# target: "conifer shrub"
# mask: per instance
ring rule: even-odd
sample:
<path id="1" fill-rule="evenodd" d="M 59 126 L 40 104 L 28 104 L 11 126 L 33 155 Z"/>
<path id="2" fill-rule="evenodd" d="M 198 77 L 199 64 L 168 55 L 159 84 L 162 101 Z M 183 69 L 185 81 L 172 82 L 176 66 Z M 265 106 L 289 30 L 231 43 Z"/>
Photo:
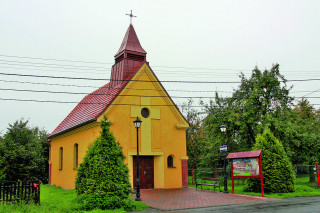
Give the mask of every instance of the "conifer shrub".
<path id="1" fill-rule="evenodd" d="M 256 138 L 256 142 L 254 146 L 253 150 L 262 150 L 261 157 L 262 161 L 263 176 L 264 192 L 279 193 L 293 192 L 294 190 L 295 177 L 293 169 L 291 162 L 288 157 L 283 146 L 279 140 L 271 133 L 270 129 L 266 128 L 261 136 L 260 133 Z M 260 179 L 253 179 L 251 178 L 246 180 L 246 184 L 245 191 L 251 191 L 260 192 L 261 190 Z"/>
<path id="2" fill-rule="evenodd" d="M 99 209 L 113 209 L 122 208 L 126 210 L 130 210 L 134 208 L 134 202 L 130 195 L 132 191 L 130 182 L 129 181 L 129 171 L 127 166 L 124 162 L 125 157 L 120 146 L 109 129 L 110 125 L 105 116 L 104 119 L 100 124 L 101 130 L 101 134 L 93 143 L 89 148 L 87 153 L 77 170 L 77 175 L 75 185 L 75 187 L 80 208 L 87 210 L 98 208 Z"/>

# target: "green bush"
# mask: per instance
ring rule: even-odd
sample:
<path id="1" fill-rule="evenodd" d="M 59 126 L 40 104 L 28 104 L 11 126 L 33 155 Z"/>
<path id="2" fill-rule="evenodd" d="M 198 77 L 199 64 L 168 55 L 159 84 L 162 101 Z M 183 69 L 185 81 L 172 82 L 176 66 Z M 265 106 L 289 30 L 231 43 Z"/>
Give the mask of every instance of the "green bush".
<path id="1" fill-rule="evenodd" d="M 269 129 L 265 129 L 262 135 L 260 133 L 256 139 L 256 143 L 254 146 L 253 150 L 262 150 L 262 156 L 261 154 L 262 162 L 263 175 L 264 191 L 267 192 L 278 193 L 293 192 L 294 190 L 295 177 L 292 165 L 280 141 L 276 139 Z M 260 191 L 261 187 L 260 183 L 260 179 L 247 179 L 245 191 Z"/>
<path id="2" fill-rule="evenodd" d="M 129 181 L 129 171 L 127 166 L 124 162 L 125 157 L 119 144 L 115 139 L 109 128 L 110 124 L 105 117 L 100 125 L 101 129 L 101 136 L 98 137 L 90 147 L 81 165 L 79 166 L 75 184 L 76 192 L 78 196 L 78 201 L 83 209 L 88 210 L 97 208 L 102 209 L 114 209 L 123 207 L 126 211 L 132 209 L 134 205 L 131 199 L 129 199 L 131 192 L 131 185 Z"/>
<path id="3" fill-rule="evenodd" d="M 4 180 L 5 180 L 6 175 L 5 174 L 6 166 L 5 168 L 5 163 L 3 159 L 1 159 L 2 157 L 0 154 L 0 182 Z"/>
<path id="4" fill-rule="evenodd" d="M 24 121 L 24 119 L 20 119 L 9 125 L 6 132 L 2 138 L 0 135 L 0 180 L 7 180 L 12 181 L 33 179 L 34 180 L 41 180 L 42 183 L 48 183 L 48 168 L 49 144 L 47 140 L 47 132 L 36 127 L 29 127 L 29 121 Z"/>
<path id="5" fill-rule="evenodd" d="M 118 209 L 122 208 L 126 210 L 132 210 L 136 207 L 135 206 L 133 198 L 129 198 L 123 199 L 117 196 L 111 196 L 107 197 L 95 194 L 90 195 L 85 194 L 77 196 L 77 200 L 80 205 L 80 209 L 84 210 L 101 209 L 103 210 L 108 209 Z"/>

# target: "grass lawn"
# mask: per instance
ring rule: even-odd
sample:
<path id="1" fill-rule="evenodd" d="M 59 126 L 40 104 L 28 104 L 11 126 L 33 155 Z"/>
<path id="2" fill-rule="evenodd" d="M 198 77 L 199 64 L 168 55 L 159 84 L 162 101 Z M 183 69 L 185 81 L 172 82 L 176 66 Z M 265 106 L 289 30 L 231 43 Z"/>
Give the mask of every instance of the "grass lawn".
<path id="1" fill-rule="evenodd" d="M 317 184 L 316 182 L 312 183 L 309 182 L 309 176 L 301 176 L 297 178 L 296 179 L 295 188 L 295 192 L 289 193 L 264 193 L 265 197 L 276 198 L 284 198 L 301 197 L 305 197 L 320 196 L 320 188 L 316 188 Z M 261 196 L 261 193 L 249 192 L 244 192 L 244 187 L 242 184 L 242 179 L 235 179 L 234 188 L 234 193 L 237 194 L 243 194 L 257 196 Z M 232 191 L 232 181 L 228 179 L 228 190 L 230 194 Z M 195 187 L 195 181 L 192 185 L 192 180 L 190 176 L 189 179 L 189 187 Z M 207 186 L 203 186 L 203 189 L 213 190 L 213 187 Z M 223 191 L 223 182 L 221 181 L 220 183 L 221 191 Z"/>
<path id="2" fill-rule="evenodd" d="M 74 201 L 76 197 L 75 190 L 65 190 L 59 187 L 46 185 L 41 185 L 41 204 L 40 206 L 32 204 L 0 204 L 0 213 L 11 212 L 23 213 L 26 212 L 34 213 L 41 212 L 58 213 L 81 212 L 88 212 L 86 211 L 81 211 L 77 210 L 77 207 Z M 95 213 L 100 212 L 120 213 L 127 212 L 121 209 L 116 210 L 94 210 L 89 212 Z M 140 211 L 149 207 L 145 204 L 140 202 L 135 202 L 137 208 L 133 211 Z"/>

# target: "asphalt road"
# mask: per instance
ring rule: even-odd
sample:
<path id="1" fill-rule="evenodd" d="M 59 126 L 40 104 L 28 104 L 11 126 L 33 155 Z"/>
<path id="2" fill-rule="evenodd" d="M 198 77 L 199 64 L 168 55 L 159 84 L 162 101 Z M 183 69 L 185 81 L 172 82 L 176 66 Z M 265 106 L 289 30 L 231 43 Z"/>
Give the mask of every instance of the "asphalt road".
<path id="1" fill-rule="evenodd" d="M 191 209 L 178 210 L 166 211 L 172 213 L 207 213 L 211 212 L 240 213 L 254 213 L 258 212 L 293 213 L 311 213 L 320 212 L 320 197 L 307 197 L 305 198 L 296 198 L 282 199 L 271 201 L 256 202 L 252 203 L 240 204 L 224 206 L 219 206 L 199 208 Z M 162 211 L 154 209 L 148 209 L 142 212 L 147 213 L 151 213 L 162 212 Z"/>

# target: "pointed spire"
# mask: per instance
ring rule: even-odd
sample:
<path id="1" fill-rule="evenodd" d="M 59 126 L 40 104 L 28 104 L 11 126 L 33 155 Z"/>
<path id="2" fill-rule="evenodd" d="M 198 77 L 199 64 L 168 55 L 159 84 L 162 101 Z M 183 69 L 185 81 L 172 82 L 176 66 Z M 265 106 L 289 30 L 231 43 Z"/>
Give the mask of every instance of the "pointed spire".
<path id="1" fill-rule="evenodd" d="M 132 51 L 137 53 L 146 54 L 146 52 L 142 47 L 137 36 L 133 26 L 134 25 L 130 24 L 129 28 L 128 28 L 126 33 L 119 50 L 118 51 L 115 56 L 116 57 L 125 50 Z"/>
<path id="2" fill-rule="evenodd" d="M 132 24 L 130 24 L 119 50 L 118 51 L 115 56 L 115 64 L 113 65 L 110 80 L 111 84 L 109 86 L 114 87 L 122 83 L 126 79 L 130 76 L 136 71 L 136 67 L 141 65 L 142 63 L 146 62 L 146 52 L 141 46 L 138 38 Z"/>

